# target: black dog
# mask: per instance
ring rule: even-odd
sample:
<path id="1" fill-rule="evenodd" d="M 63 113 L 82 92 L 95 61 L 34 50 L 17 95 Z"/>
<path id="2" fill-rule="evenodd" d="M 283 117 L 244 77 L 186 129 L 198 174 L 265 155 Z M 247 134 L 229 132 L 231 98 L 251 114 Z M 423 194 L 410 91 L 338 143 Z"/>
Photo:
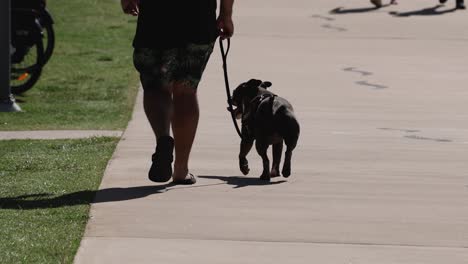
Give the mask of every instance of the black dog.
<path id="1" fill-rule="evenodd" d="M 287 148 L 285 154 L 285 158 L 282 171 L 283 177 L 289 177 L 291 174 L 291 162 L 292 152 L 296 146 L 300 132 L 300 126 L 294 114 L 292 106 L 286 99 L 282 98 L 267 90 L 272 84 L 269 82 L 264 82 L 254 79 L 252 79 L 247 82 L 240 85 L 234 90 L 232 98 L 233 105 L 237 106 L 235 112 L 237 117 L 242 119 L 242 137 L 239 156 L 239 164 L 241 172 L 245 175 L 250 171 L 246 157 L 255 142 L 256 149 L 263 161 L 263 172 L 259 179 L 266 180 L 270 180 L 270 178 L 280 176 L 279 169 L 284 141 Z M 270 162 L 267 155 L 268 146 L 273 144 L 273 162 L 271 171 L 269 170 Z"/>

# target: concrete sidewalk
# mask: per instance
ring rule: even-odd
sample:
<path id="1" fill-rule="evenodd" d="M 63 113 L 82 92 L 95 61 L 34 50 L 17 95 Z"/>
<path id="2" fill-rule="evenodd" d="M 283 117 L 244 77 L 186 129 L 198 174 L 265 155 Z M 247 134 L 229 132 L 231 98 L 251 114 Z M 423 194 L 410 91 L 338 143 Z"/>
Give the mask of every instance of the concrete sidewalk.
<path id="1" fill-rule="evenodd" d="M 273 81 L 273 91 L 289 99 L 294 105 L 302 126 L 300 144 L 293 157 L 293 175 L 290 179 L 276 178 L 269 184 L 257 180 L 261 170 L 261 162 L 254 150 L 249 156 L 252 172 L 244 178 L 237 168 L 238 140 L 226 109 L 219 49 L 215 50 L 199 90 L 202 110 L 199 129 L 192 156 L 192 172 L 199 176 L 196 186 L 154 185 L 146 179 L 155 142 L 142 110 L 140 96 L 133 117 L 109 165 L 91 211 L 91 217 L 75 263 L 250 263 L 327 264 L 437 263 L 466 264 L 468 259 L 468 88 L 468 41 L 467 12 L 450 11 L 452 3 L 436 8 L 437 1 L 416 0 L 400 1 L 400 5 L 371 11 L 369 1 L 329 0 L 259 0 L 236 2 L 236 33 L 229 59 L 229 67 L 232 86 L 253 77 Z"/>

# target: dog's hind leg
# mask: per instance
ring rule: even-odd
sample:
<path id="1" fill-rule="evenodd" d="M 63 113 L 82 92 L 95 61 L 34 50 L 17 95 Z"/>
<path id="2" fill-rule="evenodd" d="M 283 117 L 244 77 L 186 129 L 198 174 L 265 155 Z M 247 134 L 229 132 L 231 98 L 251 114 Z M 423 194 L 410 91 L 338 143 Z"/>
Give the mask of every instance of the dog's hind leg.
<path id="1" fill-rule="evenodd" d="M 273 143 L 272 151 L 273 161 L 272 168 L 270 174 L 271 177 L 276 177 L 280 176 L 280 170 L 279 168 L 281 160 L 283 147 L 283 142 L 281 139 L 281 142 L 274 144 Z"/>
<path id="2" fill-rule="evenodd" d="M 283 166 L 282 173 L 283 177 L 288 178 L 291 174 L 291 165 L 292 153 L 295 148 L 297 144 L 299 134 L 297 133 L 295 136 L 291 137 L 285 138 L 285 143 L 287 147 L 285 153 L 285 158 Z"/>
<path id="3" fill-rule="evenodd" d="M 258 153 L 261 157 L 263 162 L 263 171 L 260 177 L 261 180 L 270 180 L 270 174 L 269 170 L 270 162 L 268 158 L 267 152 L 268 148 L 268 144 L 264 142 L 257 140 L 256 143 L 256 149 Z"/>
<path id="4" fill-rule="evenodd" d="M 285 158 L 283 166 L 282 173 L 283 177 L 287 178 L 288 177 L 291 175 L 291 166 L 292 150 L 288 148 L 287 149 L 285 153 Z"/>

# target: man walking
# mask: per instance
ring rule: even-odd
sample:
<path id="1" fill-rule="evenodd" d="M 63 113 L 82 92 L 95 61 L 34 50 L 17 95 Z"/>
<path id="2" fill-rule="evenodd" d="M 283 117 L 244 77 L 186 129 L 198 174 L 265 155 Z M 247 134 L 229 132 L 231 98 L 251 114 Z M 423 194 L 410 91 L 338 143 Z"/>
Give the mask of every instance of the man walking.
<path id="1" fill-rule="evenodd" d="M 233 0 L 220 0 L 219 15 L 216 19 L 217 0 L 200 0 L 194 1 L 174 0 L 166 1 L 144 0 L 120 0 L 124 12 L 138 17 L 138 23 L 133 44 L 134 48 L 134 65 L 139 72 L 144 92 L 144 110 L 156 137 L 156 150 L 152 157 L 152 165 L 148 175 L 150 180 L 157 182 L 168 182 L 172 177 L 174 184 L 194 184 L 197 180 L 189 170 L 189 157 L 196 132 L 199 118 L 199 109 L 197 97 L 197 87 L 214 46 L 215 41 L 219 34 L 221 38 L 229 38 L 233 35 L 234 29 L 232 18 Z M 172 167 L 174 146 L 175 150 L 174 171 Z M 172 127 L 173 138 L 170 133 Z"/>

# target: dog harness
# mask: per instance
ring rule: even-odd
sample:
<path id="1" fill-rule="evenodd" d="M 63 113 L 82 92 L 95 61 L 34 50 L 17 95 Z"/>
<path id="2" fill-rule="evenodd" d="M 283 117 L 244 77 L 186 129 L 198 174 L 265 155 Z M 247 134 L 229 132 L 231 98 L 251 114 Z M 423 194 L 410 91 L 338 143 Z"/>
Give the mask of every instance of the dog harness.
<path id="1" fill-rule="evenodd" d="M 243 111 L 242 116 L 242 122 L 243 132 L 242 134 L 243 138 L 254 140 L 255 138 L 253 131 L 253 129 L 255 122 L 255 114 L 257 111 L 259 106 L 264 102 L 268 100 L 269 100 L 269 108 L 272 113 L 273 109 L 273 103 L 277 95 L 268 93 L 269 94 L 264 94 L 257 96 L 253 99 L 250 101 L 248 111 Z"/>

